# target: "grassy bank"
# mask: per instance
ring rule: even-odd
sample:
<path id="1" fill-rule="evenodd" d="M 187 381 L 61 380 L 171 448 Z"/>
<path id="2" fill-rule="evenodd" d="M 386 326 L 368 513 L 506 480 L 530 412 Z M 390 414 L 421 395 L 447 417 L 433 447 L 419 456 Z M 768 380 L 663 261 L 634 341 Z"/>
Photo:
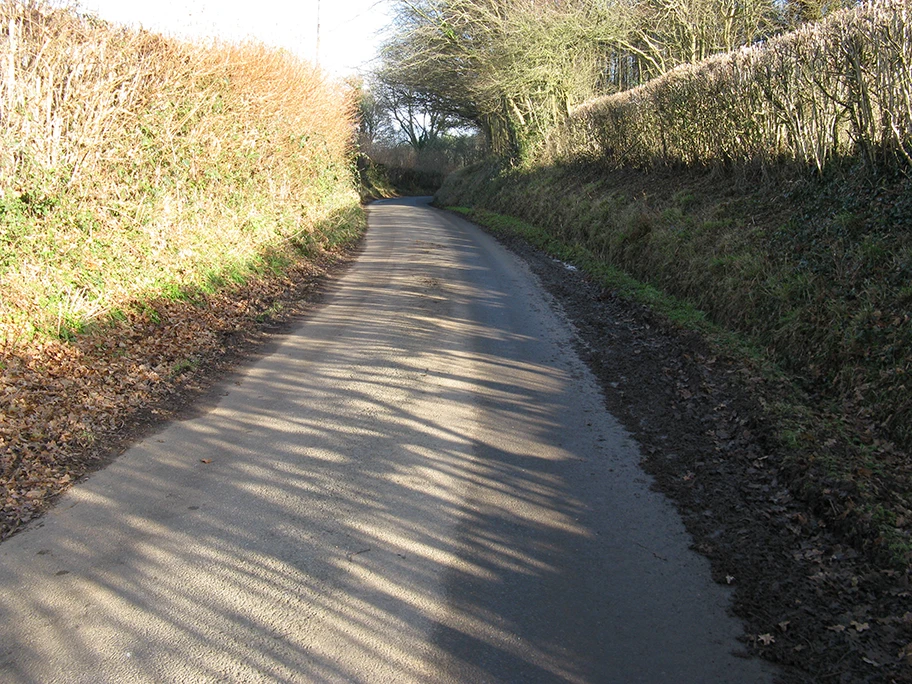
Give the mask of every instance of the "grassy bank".
<path id="1" fill-rule="evenodd" d="M 479 222 L 520 233 L 559 258 L 573 261 L 615 290 L 649 304 L 680 325 L 699 330 L 723 350 L 751 361 L 769 392 L 765 400 L 770 419 L 776 423 L 783 455 L 782 467 L 794 489 L 864 548 L 900 563 L 908 561 L 912 523 L 912 471 L 907 453 L 912 442 L 912 395 L 907 379 L 912 371 L 912 321 L 908 288 L 912 263 L 910 187 L 907 178 L 882 179 L 879 188 L 853 181 L 850 174 L 796 181 L 747 182 L 742 175 L 665 169 L 648 172 L 579 165 L 524 170 L 477 167 L 452 176 L 437 196 L 439 204 L 466 207 Z"/>
<path id="2" fill-rule="evenodd" d="M 0 91 L 0 264 L 0 336 L 7 342 L 26 341 L 36 334 L 66 337 L 107 316 L 119 317 L 137 302 L 158 297 L 181 297 L 188 290 L 217 288 L 221 282 L 256 271 L 263 259 L 294 259 L 296 248 L 317 249 L 337 241 L 336 228 L 358 220 L 349 153 L 354 116 L 348 93 L 313 66 L 285 53 L 256 45 L 190 44 L 143 31 L 121 29 L 62 9 L 32 9 L 12 0 L 0 3 L 2 84 Z"/>
<path id="3" fill-rule="evenodd" d="M 0 0 L 0 292 L 0 540 L 106 455 L 139 418 L 173 402 L 203 372 L 231 355 L 235 341 L 256 338 L 261 325 L 298 311 L 314 279 L 363 233 L 366 218 L 359 202 L 353 157 L 354 109 L 350 92 L 313 66 L 286 53 L 254 44 L 194 44 L 115 26 L 67 10 Z"/>
<path id="4" fill-rule="evenodd" d="M 358 168 L 360 179 L 361 196 L 364 201 L 401 196 L 425 196 L 432 195 L 441 186 L 445 176 L 442 171 L 431 172 L 403 167 L 388 166 L 363 154 L 358 160 Z"/>

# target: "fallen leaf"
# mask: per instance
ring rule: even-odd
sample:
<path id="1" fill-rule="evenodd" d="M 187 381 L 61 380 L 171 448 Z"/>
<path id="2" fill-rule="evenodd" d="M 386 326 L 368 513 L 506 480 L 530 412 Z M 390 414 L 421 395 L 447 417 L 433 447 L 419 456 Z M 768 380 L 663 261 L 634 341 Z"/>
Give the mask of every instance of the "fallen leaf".
<path id="1" fill-rule="evenodd" d="M 212 459 L 200 459 L 200 462 L 206 464 L 208 464 L 212 462 Z"/>
<path id="2" fill-rule="evenodd" d="M 855 621 L 851 621 L 850 624 L 857 632 L 862 632 L 870 629 L 870 625 L 866 622 L 862 623 Z"/>
<path id="3" fill-rule="evenodd" d="M 778 627 L 784 632 L 786 632 L 790 622 L 789 620 L 785 620 L 778 623 Z"/>
<path id="4" fill-rule="evenodd" d="M 912 642 L 911 642 L 898 652 L 898 657 L 901 659 L 905 659 L 908 665 L 912 666 Z"/>
<path id="5" fill-rule="evenodd" d="M 770 645 L 770 644 L 775 642 L 775 638 L 771 634 L 767 633 L 768 634 L 763 634 L 758 636 L 758 640 L 766 646 Z"/>

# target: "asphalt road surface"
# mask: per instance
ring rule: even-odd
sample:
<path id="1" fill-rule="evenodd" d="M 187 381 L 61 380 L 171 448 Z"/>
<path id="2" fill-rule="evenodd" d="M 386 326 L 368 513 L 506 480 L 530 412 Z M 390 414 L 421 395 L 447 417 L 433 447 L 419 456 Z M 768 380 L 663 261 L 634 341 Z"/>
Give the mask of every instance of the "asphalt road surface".
<path id="1" fill-rule="evenodd" d="M 708 563 L 694 552 L 677 514 L 638 467 L 639 450 L 603 406 L 597 385 L 573 351 L 572 333 L 519 260 L 471 225 L 414 199 L 374 203 L 364 252 L 319 308 L 267 353 L 224 383 L 218 405 L 162 428 L 66 495 L 50 514 L 0 546 L 0 681 L 7 682 L 646 682 L 769 682 L 774 674 L 764 663 L 737 656 L 742 626 L 728 615 L 728 589 L 711 582 Z"/>

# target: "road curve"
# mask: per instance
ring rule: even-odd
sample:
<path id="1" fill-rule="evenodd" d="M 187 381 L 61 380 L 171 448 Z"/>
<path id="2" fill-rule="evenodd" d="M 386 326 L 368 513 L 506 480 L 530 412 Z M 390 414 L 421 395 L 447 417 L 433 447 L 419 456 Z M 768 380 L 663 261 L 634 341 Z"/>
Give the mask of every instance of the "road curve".
<path id="1" fill-rule="evenodd" d="M 761 662 L 735 656 L 742 627 L 727 614 L 728 590 L 711 582 L 708 562 L 688 549 L 690 542 L 676 513 L 640 470 L 638 448 L 604 409 L 595 382 L 573 351 L 571 333 L 519 260 L 470 224 L 413 199 L 371 204 L 366 249 L 320 307 L 265 355 L 223 383 L 218 405 L 183 421 L 173 422 L 70 491 L 38 524 L 0 545 L 0 682 L 676 682 L 769 682 L 773 673 Z"/>

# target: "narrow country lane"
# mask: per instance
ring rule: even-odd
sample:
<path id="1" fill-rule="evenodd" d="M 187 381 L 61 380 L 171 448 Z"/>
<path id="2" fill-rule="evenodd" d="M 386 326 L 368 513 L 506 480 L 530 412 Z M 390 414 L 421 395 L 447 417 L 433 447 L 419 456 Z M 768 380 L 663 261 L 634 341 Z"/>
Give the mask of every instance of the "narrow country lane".
<path id="1" fill-rule="evenodd" d="M 540 682 L 647 683 L 771 682 L 773 671 L 759 661 L 737 657 L 741 626 L 727 614 L 728 592 L 711 581 L 708 563 L 693 552 L 678 516 L 638 467 L 638 449 L 604 408 L 596 384 L 573 350 L 570 328 L 552 309 L 521 261 L 473 226 L 413 199 L 374 203 L 364 252 L 320 308 L 260 358 L 225 382 L 216 408 L 164 427 L 70 492 L 36 525 L 0 545 L 0 682 Z"/>

